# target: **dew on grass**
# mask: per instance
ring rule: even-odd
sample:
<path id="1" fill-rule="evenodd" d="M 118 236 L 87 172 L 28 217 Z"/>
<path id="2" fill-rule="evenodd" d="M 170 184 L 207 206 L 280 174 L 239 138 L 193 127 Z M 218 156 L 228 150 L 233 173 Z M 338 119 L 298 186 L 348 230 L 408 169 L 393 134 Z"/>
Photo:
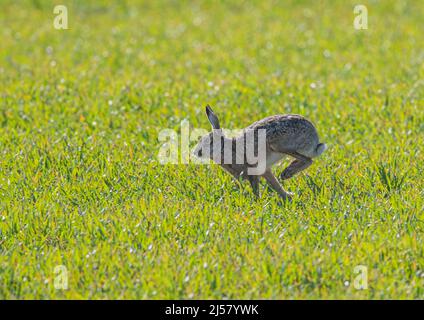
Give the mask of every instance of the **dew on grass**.
<path id="1" fill-rule="evenodd" d="M 323 56 L 328 59 L 329 58 L 331 57 L 331 52 L 328 50 L 324 50 L 323 52 Z"/>

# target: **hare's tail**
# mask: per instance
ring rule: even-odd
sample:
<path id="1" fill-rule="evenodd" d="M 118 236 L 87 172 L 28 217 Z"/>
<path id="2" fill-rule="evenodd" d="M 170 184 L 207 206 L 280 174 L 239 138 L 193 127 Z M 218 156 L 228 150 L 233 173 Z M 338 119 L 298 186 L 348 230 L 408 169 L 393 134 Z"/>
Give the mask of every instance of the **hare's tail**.
<path id="1" fill-rule="evenodd" d="M 322 154 L 327 148 L 326 144 L 324 143 L 319 143 L 316 148 L 315 150 L 316 156 L 318 156 Z"/>

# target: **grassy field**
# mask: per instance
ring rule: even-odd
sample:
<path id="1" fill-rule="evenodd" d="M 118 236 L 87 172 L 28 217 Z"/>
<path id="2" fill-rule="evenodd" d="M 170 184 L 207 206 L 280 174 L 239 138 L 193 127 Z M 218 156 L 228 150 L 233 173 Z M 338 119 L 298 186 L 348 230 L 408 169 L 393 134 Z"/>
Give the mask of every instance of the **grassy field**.
<path id="1" fill-rule="evenodd" d="M 215 298 L 316 299 L 387 299 L 424 298 L 424 184 L 423 180 L 424 146 L 424 1 L 360 1 L 368 7 L 368 30 L 355 30 L 353 25 L 355 1 L 143 1 L 58 1 L 68 7 L 69 30 L 56 30 L 53 26 L 55 1 L 0 1 L 0 299 L 92 298 L 205 299 Z M 193 128 L 210 129 L 202 107 L 209 102 L 226 128 L 242 128 L 267 115 L 298 112 L 311 120 L 329 149 L 308 169 L 283 185 L 296 194 L 291 203 L 281 203 L 276 194 L 262 186 L 262 197 L 256 201 L 247 183 L 240 189 L 222 169 L 216 166 L 158 164 L 159 132 L 167 128 L 179 132 L 181 121 L 187 120 Z M 368 289 L 355 289 L 355 266 L 367 267 Z M 58 265 L 67 270 L 68 290 L 55 289 Z M 279 175 L 289 159 L 274 169 Z"/>

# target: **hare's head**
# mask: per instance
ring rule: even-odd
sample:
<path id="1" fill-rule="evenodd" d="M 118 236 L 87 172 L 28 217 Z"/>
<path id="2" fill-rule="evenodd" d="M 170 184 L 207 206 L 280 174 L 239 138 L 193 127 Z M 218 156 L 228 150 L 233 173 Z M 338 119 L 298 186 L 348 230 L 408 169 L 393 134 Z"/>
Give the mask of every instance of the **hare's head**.
<path id="1" fill-rule="evenodd" d="M 225 143 L 228 138 L 225 137 L 223 132 L 220 126 L 218 118 L 213 111 L 209 105 L 206 108 L 206 114 L 208 119 L 212 126 L 212 131 L 206 135 L 201 138 L 194 150 L 194 155 L 199 158 L 206 159 L 211 159 L 217 161 L 221 158 L 222 151 L 224 147 Z"/>

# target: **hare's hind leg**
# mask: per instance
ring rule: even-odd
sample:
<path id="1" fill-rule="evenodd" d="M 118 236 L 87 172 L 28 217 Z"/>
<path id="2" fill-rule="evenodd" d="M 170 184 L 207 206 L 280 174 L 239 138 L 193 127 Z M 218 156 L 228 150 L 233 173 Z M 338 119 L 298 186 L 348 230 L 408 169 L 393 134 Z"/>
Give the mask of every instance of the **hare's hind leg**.
<path id="1" fill-rule="evenodd" d="M 280 177 L 283 181 L 289 179 L 301 171 L 306 169 L 307 168 L 311 165 L 313 161 L 311 159 L 296 152 L 284 152 L 296 158 L 281 174 Z"/>
<path id="2" fill-rule="evenodd" d="M 253 190 L 254 195 L 255 195 L 258 199 L 260 195 L 259 192 L 259 177 L 255 175 L 247 175 L 247 178 L 250 183 Z"/>
<path id="3" fill-rule="evenodd" d="M 289 197 L 293 194 L 286 191 L 285 191 L 277 179 L 271 171 L 270 169 L 267 169 L 263 175 L 267 182 L 271 187 L 273 189 L 279 194 L 279 196 L 283 198 L 284 199 L 291 198 Z"/>

